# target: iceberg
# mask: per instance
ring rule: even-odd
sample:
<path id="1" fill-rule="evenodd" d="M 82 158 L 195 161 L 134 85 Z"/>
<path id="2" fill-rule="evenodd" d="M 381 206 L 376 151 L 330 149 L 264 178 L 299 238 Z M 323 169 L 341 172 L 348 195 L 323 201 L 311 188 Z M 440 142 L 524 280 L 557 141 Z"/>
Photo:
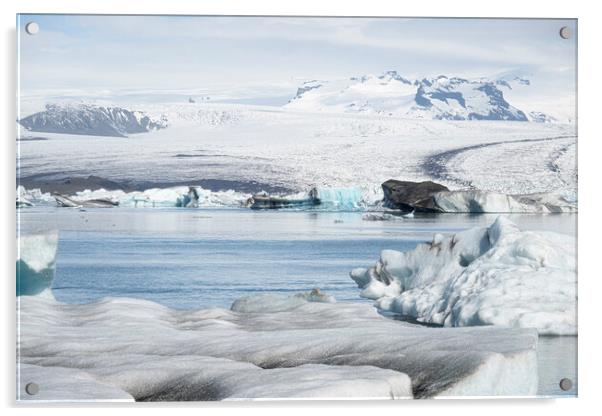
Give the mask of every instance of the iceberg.
<path id="1" fill-rule="evenodd" d="M 384 212 L 368 212 L 362 215 L 362 220 L 367 221 L 394 221 L 406 219 L 415 217 L 413 211 L 412 212 L 404 214 L 397 212 L 392 213 Z"/>
<path id="2" fill-rule="evenodd" d="M 137 401 L 158 400 L 226 400 L 302 398 L 360 398 L 383 399 L 442 397 L 460 395 L 483 396 L 533 396 L 537 389 L 537 332 L 531 329 L 486 327 L 466 328 L 428 328 L 383 317 L 371 305 L 360 303 L 333 303 L 307 293 L 299 296 L 265 295 L 235 301 L 231 309 L 174 310 L 149 301 L 124 298 L 107 298 L 91 304 L 71 305 L 57 302 L 48 290 L 37 296 L 22 297 L 20 304 L 21 328 L 18 347 L 20 368 L 28 370 L 20 374 L 21 386 L 64 370 L 88 381 L 76 391 L 60 395 L 59 399 L 70 400 L 99 397 L 124 401 L 130 396 Z M 68 392 L 72 380 L 53 377 L 52 390 Z"/>
<path id="3" fill-rule="evenodd" d="M 30 207 L 35 206 L 39 204 L 50 204 L 56 202 L 50 193 L 44 193 L 39 189 L 34 189 L 28 190 L 20 184 L 16 190 L 16 208 Z"/>
<path id="4" fill-rule="evenodd" d="M 160 207 L 164 208 L 175 207 L 188 207 L 192 208 L 201 207 L 239 207 L 243 206 L 251 195 L 230 190 L 224 191 L 212 191 L 199 187 L 177 186 L 166 188 L 153 188 L 142 191 L 125 192 L 121 190 L 108 191 L 104 189 L 100 189 L 92 191 L 89 190 L 77 192 L 75 196 L 79 199 L 110 199 L 118 202 L 120 207 Z"/>
<path id="5" fill-rule="evenodd" d="M 577 335 L 576 310 L 577 295 L 576 268 L 576 242 L 575 237 L 551 232 L 522 231 L 506 217 L 499 217 L 490 227 L 472 229 L 450 236 L 435 234 L 431 242 L 418 245 L 413 251 L 403 252 L 385 249 L 373 268 L 359 268 L 351 271 L 351 277 L 361 289 L 360 296 L 374 300 L 379 309 L 414 317 L 420 322 L 438 324 L 450 327 L 485 325 L 531 328 L 536 328 L 540 334 L 559 335 Z"/>
<path id="6" fill-rule="evenodd" d="M 42 234 L 24 235 L 20 235 L 17 240 L 18 253 L 16 263 L 16 292 L 17 296 L 26 295 L 35 295 L 50 287 L 55 273 L 55 263 L 58 241 L 58 231 L 52 231 Z"/>
<path id="7" fill-rule="evenodd" d="M 318 197 L 325 208 L 339 210 L 357 210 L 366 204 L 364 192 L 359 188 L 335 188 L 319 187 L 317 190 Z"/>
<path id="8" fill-rule="evenodd" d="M 75 200 L 68 197 L 68 196 L 55 193 L 53 195 L 56 201 L 57 206 L 61 207 L 76 208 L 110 208 L 115 207 L 119 205 L 119 203 L 108 198 L 85 200 Z"/>
<path id="9" fill-rule="evenodd" d="M 312 188 L 308 193 L 300 193 L 292 195 L 281 196 L 279 195 L 270 195 L 265 192 L 261 192 L 253 195 L 247 202 L 246 205 L 253 209 L 276 209 L 291 208 L 300 209 L 311 208 L 320 205 L 321 201 L 318 197 L 316 188 Z"/>
<path id="10" fill-rule="evenodd" d="M 153 188 L 142 191 L 131 191 L 98 189 L 80 191 L 71 196 L 41 192 L 40 189 L 27 190 L 22 186 L 18 186 L 16 202 L 18 208 L 54 205 L 77 207 L 103 207 L 107 206 L 167 208 L 174 207 L 201 208 L 238 208 L 242 207 L 269 208 L 289 208 L 334 211 L 383 210 L 396 214 L 400 209 L 406 214 L 413 212 L 463 213 L 577 213 L 577 204 L 575 196 L 561 193 L 539 193 L 519 195 L 509 195 L 493 192 L 474 190 L 463 190 L 434 192 L 425 198 L 414 203 L 400 206 L 392 196 L 378 187 L 358 187 L 340 188 L 318 187 L 309 192 L 269 195 L 264 192 L 253 194 L 231 190 L 213 191 L 197 186 L 176 186 L 164 188 Z M 394 220 L 393 216 L 367 213 L 365 219 L 369 221 Z M 397 181 L 389 180 L 382 185 L 385 190 L 385 184 Z"/>
<path id="11" fill-rule="evenodd" d="M 561 195 L 553 193 L 548 193 L 517 195 L 508 195 L 494 192 L 490 192 L 475 190 L 459 190 L 457 191 L 446 191 L 437 193 L 433 195 L 434 204 L 440 212 L 455 213 L 573 213 L 577 212 L 577 204 L 566 199 Z"/>
<path id="12" fill-rule="evenodd" d="M 382 184 L 384 206 L 388 208 L 397 209 L 403 212 L 452 213 L 572 213 L 577 212 L 576 200 L 560 192 L 521 194 L 511 195 L 495 192 L 473 189 L 456 190 L 450 191 L 447 187 L 431 181 L 415 182 L 390 179 Z"/>

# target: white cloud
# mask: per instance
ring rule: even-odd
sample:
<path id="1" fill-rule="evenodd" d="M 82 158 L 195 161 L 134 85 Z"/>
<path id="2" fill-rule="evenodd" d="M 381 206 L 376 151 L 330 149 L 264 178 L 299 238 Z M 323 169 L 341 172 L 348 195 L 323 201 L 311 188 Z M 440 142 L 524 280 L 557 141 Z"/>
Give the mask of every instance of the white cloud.
<path id="1" fill-rule="evenodd" d="M 546 73 L 548 78 L 570 79 L 575 70 L 574 42 L 561 41 L 557 35 L 557 26 L 575 23 L 571 21 L 529 20 L 422 19 L 196 17 L 134 16 L 40 16 L 41 32 L 36 36 L 22 36 L 21 51 L 21 85 L 24 90 L 56 89 L 111 90 L 134 88 L 183 89 L 267 84 L 292 85 L 299 78 L 346 76 L 396 69 L 411 77 L 430 76 L 442 73 L 465 76 L 482 76 L 515 69 Z"/>

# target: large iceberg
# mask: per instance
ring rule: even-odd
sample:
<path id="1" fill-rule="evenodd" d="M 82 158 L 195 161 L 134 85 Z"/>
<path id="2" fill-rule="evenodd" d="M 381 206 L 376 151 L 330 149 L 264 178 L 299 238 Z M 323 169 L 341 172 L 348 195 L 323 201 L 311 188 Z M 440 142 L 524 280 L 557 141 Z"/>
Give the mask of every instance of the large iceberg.
<path id="1" fill-rule="evenodd" d="M 379 309 L 412 316 L 421 322 L 453 326 L 493 325 L 537 328 L 540 334 L 577 335 L 576 314 L 577 290 L 576 273 L 576 242 L 574 237 L 552 232 L 522 231 L 507 218 L 500 217 L 489 227 L 472 229 L 451 236 L 435 235 L 431 242 L 418 245 L 413 251 L 403 252 L 384 250 L 375 266 L 368 269 L 359 268 L 352 271 L 351 276 L 361 289 L 361 296 L 375 300 Z"/>
<path id="2" fill-rule="evenodd" d="M 577 206 L 576 202 L 570 201 L 562 194 L 554 193 L 547 193 L 520 195 L 508 195 L 500 193 L 475 190 L 459 190 L 457 191 L 446 191 L 437 193 L 433 195 L 433 204 L 439 212 L 454 213 L 573 213 L 577 212 Z"/>
<path id="3" fill-rule="evenodd" d="M 24 295 L 35 295 L 50 287 L 55 273 L 55 264 L 58 241 L 58 231 L 50 231 L 50 232 L 28 235 L 20 235 L 17 240 L 16 281 L 16 292 L 17 296 Z"/>
<path id="4" fill-rule="evenodd" d="M 496 192 L 473 189 L 456 190 L 451 191 L 444 185 L 430 181 L 415 182 L 390 179 L 382 184 L 383 196 L 383 205 L 388 208 L 397 209 L 407 212 L 450 213 L 570 213 L 577 212 L 576 200 L 572 195 L 560 192 L 523 194 L 510 195 Z"/>
<path id="5" fill-rule="evenodd" d="M 467 328 L 428 328 L 382 317 L 371 305 L 359 303 L 336 303 L 315 293 L 289 297 L 280 295 L 254 296 L 235 302 L 231 310 L 217 308 L 192 311 L 173 310 L 149 301 L 121 298 L 108 298 L 92 304 L 70 305 L 57 302 L 48 290 L 39 295 L 22 297 L 20 304 L 21 327 L 18 347 L 20 376 L 19 400 L 37 399 L 24 393 L 23 386 L 41 380 L 48 389 L 43 397 L 70 400 L 93 398 L 121 400 L 229 400 L 271 398 L 370 398 L 387 399 L 462 395 L 477 396 L 533 396 L 537 388 L 536 331 L 530 329 L 485 327 Z M 73 392 L 73 377 L 83 382 Z M 71 377 L 54 377 L 66 373 Z"/>

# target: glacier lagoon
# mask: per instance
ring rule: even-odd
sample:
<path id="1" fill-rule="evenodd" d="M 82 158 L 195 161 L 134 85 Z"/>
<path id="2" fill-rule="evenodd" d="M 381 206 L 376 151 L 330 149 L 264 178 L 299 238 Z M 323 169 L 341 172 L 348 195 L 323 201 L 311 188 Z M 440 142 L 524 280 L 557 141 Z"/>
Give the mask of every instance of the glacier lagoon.
<path id="1" fill-rule="evenodd" d="M 423 215 L 392 221 L 364 221 L 361 212 L 255 211 L 236 209 L 203 209 L 197 210 L 120 208 L 116 210 L 88 209 L 84 211 L 49 207 L 37 207 L 19 210 L 21 232 L 30 233 L 50 229 L 60 229 L 60 236 L 53 293 L 57 301 L 69 304 L 89 303 L 105 298 L 125 297 L 149 300 L 177 310 L 192 310 L 216 307 L 229 308 L 233 301 L 243 296 L 254 294 L 276 294 L 291 295 L 317 288 L 335 297 L 339 303 L 361 303 L 370 305 L 371 301 L 359 297 L 358 286 L 348 277 L 352 268 L 370 266 L 383 249 L 412 250 L 420 243 L 430 241 L 435 233 L 449 234 L 478 226 L 488 226 L 496 219 L 496 214 L 465 215 L 461 214 L 437 215 Z M 539 379 L 538 394 L 546 396 L 575 395 L 577 390 L 576 363 L 577 337 L 540 336 L 538 349 Z M 576 232 L 576 215 L 507 215 L 523 230 L 547 230 L 572 235 Z M 557 382 L 564 377 L 572 379 L 576 385 L 569 392 L 562 392 Z"/>

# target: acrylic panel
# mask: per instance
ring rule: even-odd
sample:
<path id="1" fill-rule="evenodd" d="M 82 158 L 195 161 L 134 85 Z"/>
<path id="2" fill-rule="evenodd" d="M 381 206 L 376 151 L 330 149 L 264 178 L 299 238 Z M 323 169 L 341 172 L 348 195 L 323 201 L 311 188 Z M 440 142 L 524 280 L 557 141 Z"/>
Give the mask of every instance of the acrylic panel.
<path id="1" fill-rule="evenodd" d="M 188 401 L 275 399 L 426 399 L 444 397 L 552 397 L 577 395 L 577 162 L 576 72 L 577 23 L 575 19 L 497 19 L 68 15 L 17 15 L 18 60 L 16 210 L 17 211 L 17 401 Z"/>

